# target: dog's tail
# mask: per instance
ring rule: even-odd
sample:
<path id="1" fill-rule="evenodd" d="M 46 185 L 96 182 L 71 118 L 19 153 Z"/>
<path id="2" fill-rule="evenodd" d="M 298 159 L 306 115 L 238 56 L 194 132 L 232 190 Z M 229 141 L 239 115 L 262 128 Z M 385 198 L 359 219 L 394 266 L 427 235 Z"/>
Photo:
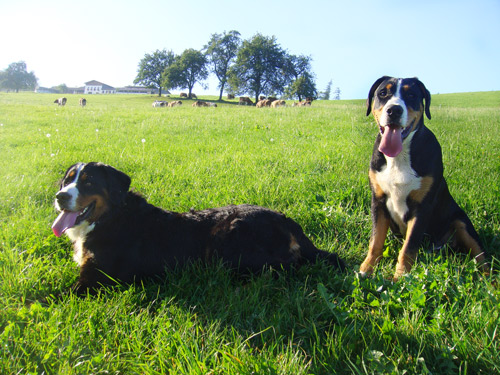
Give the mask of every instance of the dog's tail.
<path id="1" fill-rule="evenodd" d="M 346 272 L 346 267 L 345 263 L 337 254 L 318 249 L 303 232 L 302 228 L 298 224 L 291 220 L 289 221 L 291 226 L 290 230 L 296 241 L 303 263 L 313 263 L 318 260 L 326 262 L 335 268 L 342 272 Z"/>
<path id="2" fill-rule="evenodd" d="M 345 263 L 337 254 L 318 249 L 314 246 L 314 251 L 310 251 L 312 250 L 307 248 L 303 249 L 302 254 L 303 258 L 310 262 L 314 262 L 318 260 L 323 261 L 329 264 L 335 268 L 342 272 L 346 272 L 346 267 Z"/>

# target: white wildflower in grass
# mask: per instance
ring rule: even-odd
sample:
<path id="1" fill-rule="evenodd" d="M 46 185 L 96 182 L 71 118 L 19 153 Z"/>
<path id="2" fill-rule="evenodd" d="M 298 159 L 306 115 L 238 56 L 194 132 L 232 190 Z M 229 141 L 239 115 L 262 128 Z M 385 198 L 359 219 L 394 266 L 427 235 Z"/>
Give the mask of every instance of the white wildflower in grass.
<path id="1" fill-rule="evenodd" d="M 145 144 L 146 140 L 143 138 L 142 140 L 141 138 L 142 146 L 142 163 L 144 163 L 144 158 L 145 148 Z"/>
<path id="2" fill-rule="evenodd" d="M 48 133 L 46 135 L 47 139 L 48 137 L 49 143 L 50 154 L 52 154 L 52 145 L 51 138 L 50 140 L 51 135 L 52 134 Z"/>

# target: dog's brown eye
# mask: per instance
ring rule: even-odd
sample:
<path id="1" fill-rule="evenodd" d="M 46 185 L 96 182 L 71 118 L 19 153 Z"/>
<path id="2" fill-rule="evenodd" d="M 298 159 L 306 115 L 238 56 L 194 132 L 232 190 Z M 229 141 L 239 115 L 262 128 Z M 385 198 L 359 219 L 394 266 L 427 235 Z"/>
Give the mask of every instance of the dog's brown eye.
<path id="1" fill-rule="evenodd" d="M 379 97 L 383 98 L 387 96 L 388 94 L 387 89 L 382 89 L 379 93 Z"/>

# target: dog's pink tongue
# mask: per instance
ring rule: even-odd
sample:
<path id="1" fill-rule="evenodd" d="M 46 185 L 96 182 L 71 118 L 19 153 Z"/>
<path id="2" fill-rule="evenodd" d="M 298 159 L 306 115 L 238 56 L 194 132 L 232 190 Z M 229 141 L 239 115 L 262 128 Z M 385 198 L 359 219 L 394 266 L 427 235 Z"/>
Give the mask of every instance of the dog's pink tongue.
<path id="1" fill-rule="evenodd" d="M 79 214 L 79 212 L 62 211 L 53 223 L 52 228 L 53 231 L 56 236 L 59 237 L 68 229 L 74 226 L 77 218 Z"/>
<path id="2" fill-rule="evenodd" d="M 382 135 L 382 138 L 379 147 L 379 151 L 387 156 L 391 157 L 395 157 L 401 152 L 402 148 L 402 138 L 401 131 L 402 133 L 402 128 L 398 126 L 395 127 L 391 126 L 386 126 Z"/>

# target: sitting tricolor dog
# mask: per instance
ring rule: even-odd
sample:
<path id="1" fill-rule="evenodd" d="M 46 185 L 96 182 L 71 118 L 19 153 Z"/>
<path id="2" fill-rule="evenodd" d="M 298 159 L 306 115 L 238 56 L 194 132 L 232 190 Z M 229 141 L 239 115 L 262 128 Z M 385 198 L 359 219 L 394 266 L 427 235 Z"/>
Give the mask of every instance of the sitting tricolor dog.
<path id="1" fill-rule="evenodd" d="M 371 212 L 373 225 L 368 254 L 360 268 L 361 274 L 371 274 L 382 256 L 385 239 L 389 227 L 396 233 L 404 236 L 404 243 L 399 255 L 394 278 L 396 279 L 411 269 L 423 240 L 424 234 L 428 234 L 435 246 L 439 247 L 449 242 L 452 247 L 472 254 L 487 274 L 489 269 L 484 248 L 469 218 L 453 199 L 443 176 L 443 166 L 441 148 L 435 136 L 424 124 L 424 113 L 430 119 L 431 95 L 422 82 L 415 78 L 400 79 L 384 76 L 377 80 L 370 89 L 367 102 L 367 116 L 372 112 L 380 131 L 375 142 L 370 165 L 369 177 L 372 194 Z"/>
<path id="2" fill-rule="evenodd" d="M 285 269 L 322 258 L 338 269 L 344 270 L 344 263 L 336 254 L 318 250 L 305 235 L 299 224 L 280 213 L 258 206 L 242 205 L 179 213 L 164 210 L 147 203 L 145 199 L 136 193 L 129 191 L 130 177 L 113 167 L 99 163 L 73 164 L 66 172 L 55 200 L 56 209 L 60 212 L 52 227 L 54 234 L 60 237 L 64 232 L 73 242 L 75 261 L 80 265 L 80 276 L 74 288 L 78 294 L 93 291 L 103 284 L 112 284 L 114 280 L 125 282 L 161 275 L 165 270 L 195 260 L 210 261 L 219 257 L 229 268 L 245 272 L 257 272 L 266 266 Z"/>

